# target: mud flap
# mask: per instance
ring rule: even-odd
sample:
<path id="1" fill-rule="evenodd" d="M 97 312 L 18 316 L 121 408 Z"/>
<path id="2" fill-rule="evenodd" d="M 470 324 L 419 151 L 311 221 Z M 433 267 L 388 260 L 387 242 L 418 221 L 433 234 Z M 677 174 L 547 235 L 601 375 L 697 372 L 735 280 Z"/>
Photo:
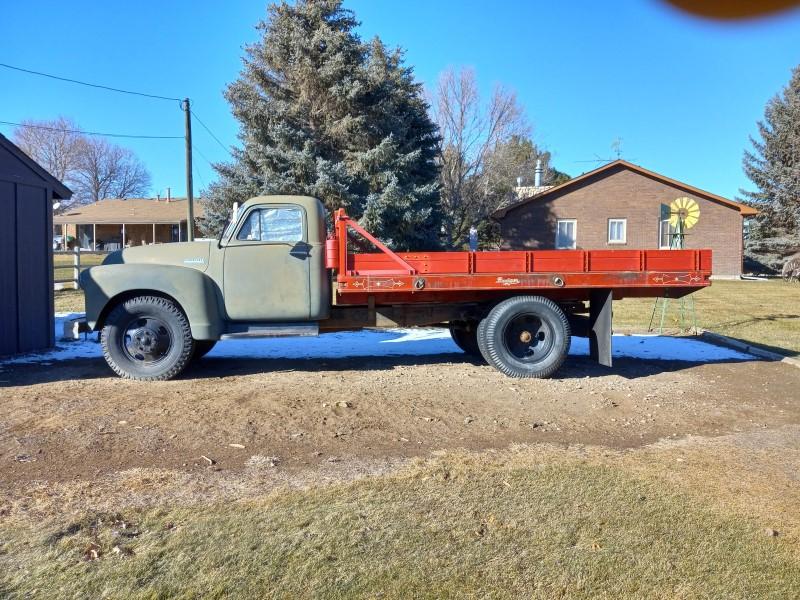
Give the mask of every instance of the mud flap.
<path id="1" fill-rule="evenodd" d="M 590 295 L 589 318 L 589 335 L 590 357 L 596 360 L 600 364 L 608 367 L 612 367 L 612 306 L 613 294 L 612 290 L 593 290 Z"/>

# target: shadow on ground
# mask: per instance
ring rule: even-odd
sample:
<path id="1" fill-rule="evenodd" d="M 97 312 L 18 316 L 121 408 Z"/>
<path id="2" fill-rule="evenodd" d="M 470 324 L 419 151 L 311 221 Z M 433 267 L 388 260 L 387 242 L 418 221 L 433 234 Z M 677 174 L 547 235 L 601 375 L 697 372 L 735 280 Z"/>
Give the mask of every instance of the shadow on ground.
<path id="1" fill-rule="evenodd" d="M 490 368 L 484 361 L 461 353 L 447 353 L 431 355 L 328 358 L 248 358 L 208 356 L 190 365 L 179 378 L 185 380 L 200 380 L 283 372 L 312 373 L 328 371 L 384 371 L 399 367 L 426 366 L 461 363 Z M 746 362 L 739 359 L 728 359 L 692 361 L 616 357 L 611 368 L 599 365 L 587 356 L 574 356 L 570 355 L 554 378 L 564 380 L 614 375 L 630 380 L 649 377 L 661 373 L 688 370 L 703 364 L 721 364 Z M 0 388 L 33 385 L 80 379 L 85 380 L 100 379 L 116 377 L 101 357 L 62 360 L 57 363 L 29 363 L 8 365 L 0 374 Z"/>

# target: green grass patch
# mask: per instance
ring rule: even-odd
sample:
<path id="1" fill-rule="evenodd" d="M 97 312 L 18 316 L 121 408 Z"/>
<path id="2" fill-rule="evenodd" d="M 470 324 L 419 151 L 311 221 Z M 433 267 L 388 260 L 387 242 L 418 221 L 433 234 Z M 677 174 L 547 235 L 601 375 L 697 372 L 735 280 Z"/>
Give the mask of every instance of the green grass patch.
<path id="1" fill-rule="evenodd" d="M 85 303 L 83 291 L 81 290 L 65 289 L 67 290 L 58 290 L 54 292 L 54 305 L 56 313 L 63 312 L 85 312 Z"/>
<path id="2" fill-rule="evenodd" d="M 80 262 L 81 266 L 93 266 L 101 264 L 106 257 L 108 253 L 102 253 L 98 254 L 85 252 L 80 255 Z M 73 268 L 73 253 L 69 254 L 54 254 L 54 267 L 59 268 Z"/>
<path id="3" fill-rule="evenodd" d="M 74 256 L 71 254 L 54 254 L 53 258 L 54 266 L 54 280 L 69 279 L 74 278 Z M 99 265 L 106 258 L 107 254 L 95 254 L 83 253 L 80 257 L 80 269 L 82 270 L 89 267 Z"/>
<path id="4" fill-rule="evenodd" d="M 800 569 L 788 544 L 780 537 L 768 537 L 753 521 L 717 511 L 689 496 L 669 491 L 662 483 L 632 476 L 619 468 L 570 462 L 526 467 L 439 462 L 397 475 L 298 492 L 280 492 L 262 500 L 191 508 L 158 509 L 120 514 L 91 514 L 70 522 L 39 524 L 28 522 L 0 525 L 0 596 L 165 598 L 348 597 L 419 598 L 493 597 L 582 598 L 733 598 L 800 597 Z"/>
<path id="5" fill-rule="evenodd" d="M 733 281 L 721 280 L 712 282 L 711 286 L 693 294 L 698 326 L 725 335 L 763 346 L 791 355 L 800 354 L 800 285 L 779 280 L 760 281 Z M 649 324 L 654 304 L 654 299 L 626 299 L 614 303 L 614 325 L 617 329 L 645 331 Z M 680 301 L 669 301 L 665 327 L 675 329 L 681 326 Z"/>

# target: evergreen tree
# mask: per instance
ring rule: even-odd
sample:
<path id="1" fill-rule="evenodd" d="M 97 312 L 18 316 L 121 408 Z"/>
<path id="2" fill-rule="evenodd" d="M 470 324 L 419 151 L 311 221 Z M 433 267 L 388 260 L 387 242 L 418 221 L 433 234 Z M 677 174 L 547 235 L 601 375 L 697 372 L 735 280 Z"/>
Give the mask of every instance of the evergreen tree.
<path id="1" fill-rule="evenodd" d="M 766 232 L 774 228 L 784 229 L 790 231 L 800 231 L 800 64 L 793 69 L 789 84 L 766 105 L 764 121 L 758 121 L 759 139 L 749 138 L 754 149 L 745 151 L 743 162 L 745 174 L 755 185 L 756 191 L 740 190 L 745 200 L 760 210 L 756 232 Z"/>
<path id="2" fill-rule="evenodd" d="M 219 230 L 233 204 L 258 194 L 305 194 L 319 197 L 330 210 L 342 207 L 391 246 L 399 249 L 436 247 L 441 218 L 438 210 L 437 129 L 427 115 L 427 105 L 410 68 L 404 66 L 401 50 L 389 51 L 378 38 L 366 44 L 353 31 L 358 24 L 352 12 L 342 8 L 342 0 L 298 0 L 294 5 L 283 1 L 270 6 L 268 19 L 257 26 L 263 33 L 261 41 L 246 48 L 243 71 L 225 94 L 240 125 L 241 149 L 235 149 L 233 162 L 216 166 L 220 179 L 208 188 L 206 209 L 208 234 Z"/>

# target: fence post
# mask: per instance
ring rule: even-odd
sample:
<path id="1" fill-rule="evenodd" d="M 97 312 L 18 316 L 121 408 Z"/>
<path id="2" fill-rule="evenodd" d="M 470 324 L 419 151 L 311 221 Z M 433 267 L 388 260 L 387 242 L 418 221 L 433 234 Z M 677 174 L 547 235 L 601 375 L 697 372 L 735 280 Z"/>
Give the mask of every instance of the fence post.
<path id="1" fill-rule="evenodd" d="M 74 250 L 73 261 L 73 276 L 75 285 L 74 289 L 80 289 L 79 279 L 80 271 L 80 247 L 76 246 Z"/>

